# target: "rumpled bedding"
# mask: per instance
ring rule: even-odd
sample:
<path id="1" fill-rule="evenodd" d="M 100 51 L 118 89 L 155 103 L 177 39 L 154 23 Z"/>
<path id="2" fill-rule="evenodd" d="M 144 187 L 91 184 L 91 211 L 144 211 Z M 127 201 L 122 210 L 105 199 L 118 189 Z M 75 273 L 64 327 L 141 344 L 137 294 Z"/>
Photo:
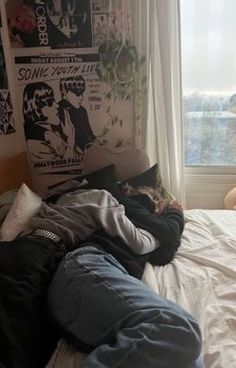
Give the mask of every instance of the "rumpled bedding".
<path id="1" fill-rule="evenodd" d="M 203 358 L 207 368 L 236 368 L 236 362 L 236 211 L 218 210 L 186 210 L 185 215 L 185 229 L 181 241 L 181 245 L 172 263 L 163 267 L 152 267 L 147 264 L 144 275 L 144 281 L 159 294 L 177 303 L 193 314 L 199 322 L 203 335 Z"/>
<path id="2" fill-rule="evenodd" d="M 199 322 L 203 335 L 203 358 L 206 368 L 236 368 L 236 362 L 236 211 L 218 210 L 184 210 L 185 220 L 185 229 L 181 239 L 181 246 L 178 250 L 174 259 L 171 263 L 163 267 L 153 267 L 150 263 L 146 264 L 143 281 L 157 293 L 177 303 L 194 315 Z M 61 339 L 53 356 L 46 368 L 79 368 L 84 356 L 75 351 Z"/>

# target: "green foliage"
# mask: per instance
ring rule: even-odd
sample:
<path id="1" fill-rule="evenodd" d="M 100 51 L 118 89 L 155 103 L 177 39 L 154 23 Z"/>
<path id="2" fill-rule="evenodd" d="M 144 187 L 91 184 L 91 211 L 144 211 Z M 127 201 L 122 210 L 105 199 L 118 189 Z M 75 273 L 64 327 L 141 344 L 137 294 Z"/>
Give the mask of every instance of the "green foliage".
<path id="1" fill-rule="evenodd" d="M 137 48 L 127 40 L 123 41 L 117 38 L 116 34 L 109 34 L 109 40 L 105 41 L 100 45 L 98 50 L 100 59 L 99 67 L 97 69 L 97 75 L 99 80 L 106 83 L 106 87 L 105 96 L 108 101 L 109 105 L 106 111 L 108 118 L 101 134 L 98 138 L 102 144 L 106 144 L 106 137 L 112 127 L 117 124 L 121 127 L 123 127 L 123 121 L 117 114 L 112 112 L 111 106 L 115 100 L 126 101 L 132 100 L 135 97 L 140 105 L 143 96 L 147 90 L 147 77 L 143 73 L 142 68 L 146 60 L 145 56 L 139 56 L 138 53 Z M 119 147 L 127 143 L 125 140 L 118 140 L 116 146 Z M 140 116 L 136 118 L 139 120 Z"/>
<path id="2" fill-rule="evenodd" d="M 97 73 L 99 79 L 107 84 L 107 90 L 105 94 L 107 99 L 110 100 L 111 98 L 123 100 L 130 100 L 132 97 L 141 93 L 139 86 L 141 80 L 141 86 L 144 86 L 147 80 L 146 76 L 141 76 L 141 65 L 143 65 L 146 60 L 144 56 L 139 57 L 136 46 L 133 45 L 127 40 L 123 42 L 117 39 L 115 35 L 111 35 L 109 40 L 104 41 L 100 46 L 98 50 L 100 58 L 100 62 Z"/>

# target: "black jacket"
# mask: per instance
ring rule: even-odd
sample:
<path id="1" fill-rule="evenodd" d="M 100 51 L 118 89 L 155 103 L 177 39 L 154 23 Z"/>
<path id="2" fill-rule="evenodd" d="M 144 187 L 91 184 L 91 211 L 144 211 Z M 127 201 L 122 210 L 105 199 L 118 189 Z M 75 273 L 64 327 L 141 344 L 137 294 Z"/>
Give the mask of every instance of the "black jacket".
<path id="1" fill-rule="evenodd" d="M 78 246 L 84 246 L 89 243 L 94 246 L 100 248 L 113 256 L 127 271 L 131 275 L 141 280 L 143 273 L 145 264 L 147 261 L 154 265 L 165 265 L 171 262 L 180 244 L 180 237 L 183 231 L 184 225 L 183 212 L 176 209 L 169 208 L 161 215 L 150 213 L 150 211 L 138 202 L 128 197 L 118 196 L 116 195 L 117 199 L 124 205 L 127 217 L 138 227 L 149 231 L 153 236 L 159 240 L 160 246 L 152 252 L 142 255 L 135 254 L 119 237 L 111 237 L 103 231 L 96 232 L 87 240 Z"/>
<path id="2" fill-rule="evenodd" d="M 119 199 L 125 208 L 126 216 L 138 227 L 146 230 L 159 240 L 160 245 L 157 249 L 150 253 L 142 256 L 138 256 L 155 265 L 164 265 L 170 262 L 173 258 L 175 253 L 180 245 L 180 237 L 184 228 L 184 219 L 182 211 L 172 208 L 167 208 L 161 216 L 155 213 L 150 213 L 150 211 L 139 203 L 128 197 L 123 197 Z"/>

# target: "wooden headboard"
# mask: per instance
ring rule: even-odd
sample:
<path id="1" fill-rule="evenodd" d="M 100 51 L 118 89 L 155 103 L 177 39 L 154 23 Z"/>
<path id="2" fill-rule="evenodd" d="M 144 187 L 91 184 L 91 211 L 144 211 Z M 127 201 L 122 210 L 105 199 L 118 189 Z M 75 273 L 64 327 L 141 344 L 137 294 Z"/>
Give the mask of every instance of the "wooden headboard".
<path id="1" fill-rule="evenodd" d="M 11 189 L 18 188 L 23 182 L 32 187 L 32 180 L 30 168 L 26 152 L 21 152 L 15 156 L 2 160 L 0 158 L 0 194 L 6 191 Z"/>

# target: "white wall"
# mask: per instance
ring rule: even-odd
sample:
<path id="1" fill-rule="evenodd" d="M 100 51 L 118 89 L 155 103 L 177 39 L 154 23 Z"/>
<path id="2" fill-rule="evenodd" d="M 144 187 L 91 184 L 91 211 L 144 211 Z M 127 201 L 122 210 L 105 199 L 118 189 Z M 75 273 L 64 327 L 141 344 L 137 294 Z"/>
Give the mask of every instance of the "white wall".
<path id="1" fill-rule="evenodd" d="M 185 179 L 186 185 L 186 204 L 188 209 L 195 208 L 216 209 L 220 209 L 224 208 L 224 198 L 229 190 L 236 186 L 236 174 L 229 173 L 219 174 L 212 172 L 211 174 L 212 169 L 205 169 L 202 174 L 196 173 L 191 172 L 191 170 L 186 169 L 186 175 Z"/>

